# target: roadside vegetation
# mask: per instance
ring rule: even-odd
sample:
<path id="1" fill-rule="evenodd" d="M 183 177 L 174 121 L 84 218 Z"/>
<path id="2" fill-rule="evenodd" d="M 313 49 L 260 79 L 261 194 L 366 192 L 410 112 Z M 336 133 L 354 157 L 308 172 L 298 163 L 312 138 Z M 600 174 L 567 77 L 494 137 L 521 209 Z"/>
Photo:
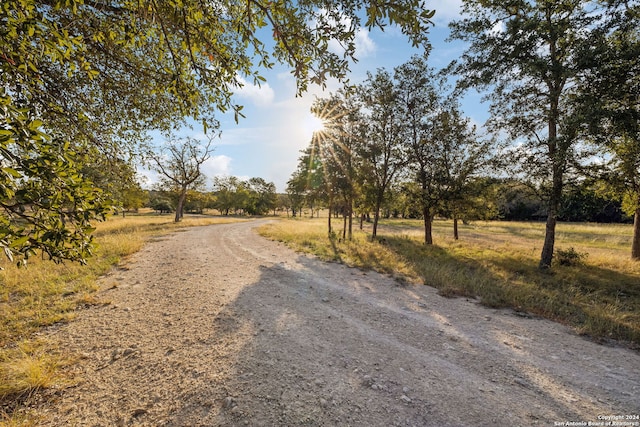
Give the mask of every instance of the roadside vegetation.
<path id="1" fill-rule="evenodd" d="M 19 268 L 12 263 L 4 262 L 0 274 L 0 426 L 29 425 L 28 418 L 22 419 L 16 408 L 27 403 L 34 392 L 40 389 L 63 386 L 73 380 L 60 374 L 60 368 L 74 362 L 64 350 L 64 343 L 58 343 L 41 335 L 42 328 L 70 321 L 74 318 L 77 309 L 88 306 L 109 303 L 99 299 L 96 295 L 98 277 L 141 248 L 144 243 L 154 237 L 178 230 L 183 227 L 238 221 L 238 218 L 205 216 L 186 216 L 180 224 L 174 223 L 171 215 L 146 214 L 142 215 L 130 215 L 125 218 L 115 216 L 102 223 L 98 223 L 94 234 L 96 246 L 94 255 L 86 266 L 71 262 L 57 264 L 34 257 L 30 258 L 28 267 Z"/>
<path id="2" fill-rule="evenodd" d="M 558 242 L 552 271 L 538 269 L 539 255 L 545 232 L 543 223 L 521 222 L 479 221 L 459 226 L 460 240 L 453 240 L 453 221 L 435 220 L 432 228 L 439 245 L 425 245 L 422 238 L 422 222 L 418 220 L 381 220 L 376 241 L 370 240 L 370 229 L 356 230 L 351 241 L 335 237 L 327 238 L 325 219 L 297 219 L 267 224 L 259 229 L 263 236 L 284 242 L 297 250 L 314 254 L 325 260 L 335 261 L 392 275 L 401 281 L 421 283 L 437 288 L 442 296 L 477 298 L 486 306 L 494 308 L 511 308 L 524 315 L 535 315 L 554 320 L 572 327 L 579 333 L 603 342 L 615 340 L 636 349 L 640 347 L 640 265 L 629 258 L 628 251 L 632 233 L 632 225 L 613 224 L 609 225 L 559 223 L 557 236 Z"/>

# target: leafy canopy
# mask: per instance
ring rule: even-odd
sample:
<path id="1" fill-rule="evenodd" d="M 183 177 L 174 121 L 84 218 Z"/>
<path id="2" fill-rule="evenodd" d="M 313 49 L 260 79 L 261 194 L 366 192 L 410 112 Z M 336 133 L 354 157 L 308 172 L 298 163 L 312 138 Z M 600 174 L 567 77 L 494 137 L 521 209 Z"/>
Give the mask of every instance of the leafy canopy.
<path id="1" fill-rule="evenodd" d="M 42 123 L 30 117 L 27 110 L 14 108 L 4 91 L 0 89 L 0 110 L 2 121 L 0 132 L 0 244 L 8 260 L 13 261 L 15 256 L 19 265 L 24 265 L 29 257 L 39 251 L 55 261 L 68 259 L 84 263 L 91 250 L 90 233 L 94 230 L 90 223 L 93 218 L 104 218 L 108 205 L 101 192 L 88 183 L 78 173 L 77 164 L 83 161 L 82 156 L 71 148 L 69 143 L 48 136 L 41 132 Z"/>
<path id="2" fill-rule="evenodd" d="M 423 0 L 407 0 L 389 3 L 376 0 L 300 0 L 294 3 L 283 0 L 216 0 L 4 0 L 0 6 L 0 165 L 2 169 L 0 216 L 0 245 L 8 256 L 26 255 L 40 248 L 55 260 L 71 259 L 83 261 L 90 245 L 90 221 L 104 215 L 108 205 L 81 172 L 92 157 L 134 150 L 149 129 L 172 130 L 188 117 L 203 121 L 205 132 L 218 111 L 234 110 L 237 119 L 241 114 L 241 106 L 232 104 L 231 95 L 247 76 L 258 84 L 264 80 L 259 71 L 280 62 L 289 66 L 297 80 L 299 94 L 311 84 L 324 84 L 331 76 L 347 82 L 348 67 L 355 54 L 355 37 L 358 27 L 384 27 L 387 23 L 396 24 L 414 45 L 424 45 L 433 12 L 426 9 Z M 342 55 L 329 50 L 329 40 L 336 40 L 345 49 Z"/>

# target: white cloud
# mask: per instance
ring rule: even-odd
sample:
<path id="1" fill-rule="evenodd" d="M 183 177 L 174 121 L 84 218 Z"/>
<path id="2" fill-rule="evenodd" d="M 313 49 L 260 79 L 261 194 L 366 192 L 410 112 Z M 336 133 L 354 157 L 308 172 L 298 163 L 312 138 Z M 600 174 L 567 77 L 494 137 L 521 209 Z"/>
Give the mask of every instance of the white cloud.
<path id="1" fill-rule="evenodd" d="M 222 176 L 231 175 L 231 166 L 232 158 L 225 155 L 216 155 L 218 156 L 213 156 L 205 162 L 202 166 L 202 170 L 204 174 L 209 178 L 213 178 L 215 176 Z"/>
<path id="2" fill-rule="evenodd" d="M 376 46 L 374 42 L 371 38 L 369 32 L 363 28 L 359 28 L 356 33 L 355 37 L 356 55 L 357 58 L 364 58 L 369 56 L 376 52 Z"/>
<path id="3" fill-rule="evenodd" d="M 369 31 L 361 27 L 356 30 L 354 41 L 355 45 L 355 57 L 359 59 L 368 57 L 375 53 L 377 47 L 370 35 Z M 329 42 L 329 49 L 330 51 L 339 55 L 344 55 L 345 49 L 336 39 L 331 39 Z"/>
<path id="4" fill-rule="evenodd" d="M 259 86 L 248 82 L 238 75 L 238 80 L 243 86 L 235 90 L 235 94 L 240 98 L 247 99 L 253 103 L 254 105 L 262 107 L 270 105 L 273 101 L 275 97 L 275 93 L 268 83 L 264 82 Z"/>
<path id="5" fill-rule="evenodd" d="M 489 32 L 490 35 L 498 35 L 505 32 L 506 28 L 504 22 L 505 21 L 499 20 L 494 25 Z"/>
<path id="6" fill-rule="evenodd" d="M 451 21 L 455 19 L 459 19 L 461 15 L 462 0 L 431 0 L 428 4 L 428 8 L 435 9 L 435 13 L 433 20 L 436 24 L 441 25 L 446 25 Z"/>

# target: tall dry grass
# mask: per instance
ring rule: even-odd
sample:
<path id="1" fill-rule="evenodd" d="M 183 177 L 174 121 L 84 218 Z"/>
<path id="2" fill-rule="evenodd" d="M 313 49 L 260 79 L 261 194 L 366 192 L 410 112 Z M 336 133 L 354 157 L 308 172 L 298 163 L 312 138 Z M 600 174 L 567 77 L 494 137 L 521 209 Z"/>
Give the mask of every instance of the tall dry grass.
<path id="1" fill-rule="evenodd" d="M 487 306 L 499 308 L 507 307 L 555 320 L 574 327 L 578 332 L 600 340 L 620 340 L 640 349 L 640 263 L 630 260 L 631 225 L 559 224 L 556 237 L 556 250 L 577 255 L 572 265 L 555 264 L 550 271 L 539 271 L 538 264 L 544 236 L 544 224 L 525 222 L 475 222 L 471 224 L 460 224 L 460 241 L 453 240 L 453 225 L 451 221 L 434 221 L 434 246 L 423 245 L 422 222 L 417 220 L 386 220 L 381 223 L 377 242 L 370 241 L 367 227 L 355 234 L 353 243 L 327 238 L 325 219 L 297 219 L 271 224 L 260 229 L 263 235 L 286 242 L 297 250 L 315 253 L 322 258 L 340 261 L 357 267 L 370 268 L 383 272 L 400 272 L 410 280 L 438 288 L 443 296 L 466 296 L 480 299 Z"/>

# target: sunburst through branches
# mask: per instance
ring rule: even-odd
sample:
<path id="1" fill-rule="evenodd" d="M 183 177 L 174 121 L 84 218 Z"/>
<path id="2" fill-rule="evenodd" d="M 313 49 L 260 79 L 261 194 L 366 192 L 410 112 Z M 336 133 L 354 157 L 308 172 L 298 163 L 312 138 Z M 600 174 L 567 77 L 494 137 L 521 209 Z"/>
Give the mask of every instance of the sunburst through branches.
<path id="1" fill-rule="evenodd" d="M 335 175 L 350 176 L 349 169 L 351 168 L 350 161 L 353 145 L 356 139 L 356 129 L 359 125 L 357 118 L 358 109 L 349 104 L 349 100 L 342 95 L 338 94 L 316 100 L 311 108 L 313 120 L 309 120 L 308 126 L 314 126 L 310 144 L 310 168 L 314 164 L 321 164 L 326 178 Z"/>

